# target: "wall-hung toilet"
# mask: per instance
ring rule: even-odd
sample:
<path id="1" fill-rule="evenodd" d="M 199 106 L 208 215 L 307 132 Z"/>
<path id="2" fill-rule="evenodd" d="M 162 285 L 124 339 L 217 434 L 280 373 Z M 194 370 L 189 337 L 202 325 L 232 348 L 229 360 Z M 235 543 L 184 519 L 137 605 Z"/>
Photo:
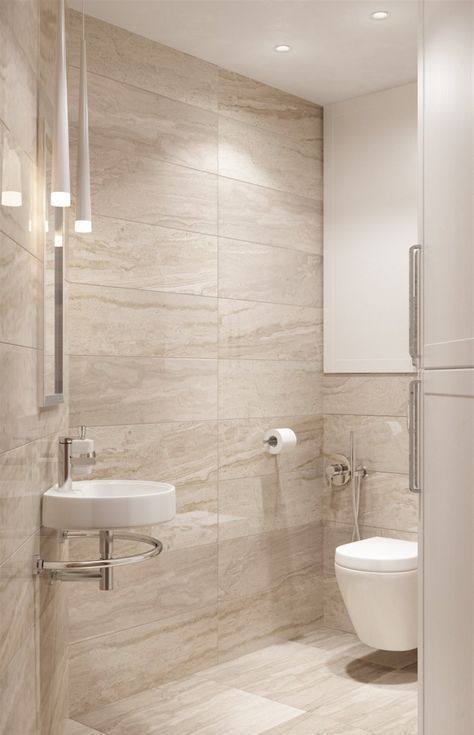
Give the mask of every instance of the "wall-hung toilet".
<path id="1" fill-rule="evenodd" d="M 374 648 L 397 651 L 413 649 L 417 647 L 417 568 L 418 554 L 417 543 L 398 539 L 374 537 L 336 547 L 335 568 L 338 585 L 348 612 L 357 634 L 362 642 Z"/>

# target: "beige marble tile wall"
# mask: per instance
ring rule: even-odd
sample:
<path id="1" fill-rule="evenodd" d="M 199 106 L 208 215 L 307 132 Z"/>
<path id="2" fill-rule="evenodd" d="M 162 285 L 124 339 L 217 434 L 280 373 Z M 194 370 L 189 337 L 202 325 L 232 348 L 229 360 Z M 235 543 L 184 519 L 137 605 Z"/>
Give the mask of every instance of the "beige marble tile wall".
<path id="1" fill-rule="evenodd" d="M 38 366 L 41 356 L 38 328 L 38 318 L 42 295 L 42 253 L 34 222 L 33 206 L 35 193 L 37 106 L 40 78 L 53 78 L 46 51 L 54 29 L 56 3 L 46 0 L 3 0 L 0 4 L 0 161 L 8 145 L 16 151 L 21 163 L 22 206 L 15 208 L 0 207 L 0 570 L 0 733 L 16 735 L 62 735 L 67 709 L 67 607 L 62 589 L 32 576 L 34 554 L 57 556 L 58 550 L 54 538 L 40 532 L 40 495 L 55 482 L 58 432 L 67 429 L 67 405 L 44 410 L 38 408 Z M 42 95 L 49 91 L 42 87 Z"/>
<path id="2" fill-rule="evenodd" d="M 324 375 L 324 454 L 326 459 L 332 453 L 349 454 L 350 430 L 356 431 L 358 458 L 367 468 L 369 473 L 363 483 L 360 506 L 360 529 L 362 538 L 377 535 L 416 540 L 418 523 L 418 500 L 408 489 L 408 441 L 407 418 L 408 386 L 413 375 Z M 334 555 L 336 546 L 351 541 L 353 524 L 350 488 L 331 490 L 325 486 L 323 505 L 324 531 L 324 621 L 327 626 L 349 631 L 353 630 L 339 592 L 334 574 Z"/>
<path id="3" fill-rule="evenodd" d="M 166 545 L 162 557 L 137 569 L 118 570 L 115 592 L 104 593 L 87 584 L 70 585 L 71 646 L 70 655 L 72 714 L 125 696 L 304 630 L 322 616 L 321 452 L 322 448 L 322 280 L 321 261 L 322 113 L 319 107 L 91 18 L 86 18 L 94 232 L 71 240 L 68 271 L 70 326 L 71 425 L 87 424 L 97 443 L 97 476 L 169 480 L 177 485 L 178 516 L 174 522 L 152 530 Z M 295 453 L 277 459 L 265 453 L 262 438 L 267 427 L 291 425 L 301 440 Z M 68 23 L 69 82 L 72 120 L 76 120 L 80 18 L 71 12 Z"/>

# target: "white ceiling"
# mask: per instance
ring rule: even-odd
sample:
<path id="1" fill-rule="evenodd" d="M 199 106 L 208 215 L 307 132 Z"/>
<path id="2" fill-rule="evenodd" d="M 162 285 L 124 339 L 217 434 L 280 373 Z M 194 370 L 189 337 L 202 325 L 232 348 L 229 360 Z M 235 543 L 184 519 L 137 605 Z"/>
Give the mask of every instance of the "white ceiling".
<path id="1" fill-rule="evenodd" d="M 86 13 L 146 37 L 318 103 L 324 104 L 403 84 L 416 79 L 418 0 L 223 0 L 86 0 Z M 371 12 L 379 9 L 390 10 L 391 16 L 387 21 L 374 21 L 369 17 Z M 278 54 L 273 51 L 273 45 L 288 42 L 293 48 L 292 53 Z M 83 0 L 69 0 L 69 6 L 81 11 Z"/>

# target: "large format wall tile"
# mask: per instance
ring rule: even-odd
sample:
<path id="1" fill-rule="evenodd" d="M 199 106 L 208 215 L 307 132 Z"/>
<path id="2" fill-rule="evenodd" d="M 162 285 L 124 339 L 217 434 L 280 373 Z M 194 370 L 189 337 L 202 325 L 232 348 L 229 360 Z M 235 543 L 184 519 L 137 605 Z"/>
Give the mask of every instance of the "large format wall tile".
<path id="1" fill-rule="evenodd" d="M 282 640 L 287 640 L 311 630 L 323 614 L 323 581 L 320 571 L 315 568 L 312 573 L 301 574 L 284 580 L 278 587 L 260 591 L 250 596 L 219 600 L 219 661 L 225 661 Z"/>
<path id="2" fill-rule="evenodd" d="M 21 171 L 22 199 L 22 207 L 10 207 L 0 206 L 0 231 L 13 241 L 40 259 L 43 257 L 41 240 L 33 224 L 35 220 L 35 200 L 37 184 L 37 172 L 35 162 L 24 152 L 19 143 L 14 131 L 9 131 L 0 118 L 0 156 L 2 160 L 8 155 L 8 151 L 13 152 Z"/>
<path id="3" fill-rule="evenodd" d="M 221 480 L 226 480 L 245 477 L 265 476 L 285 472 L 304 471 L 321 473 L 321 461 L 323 426 L 323 420 L 320 415 L 312 416 L 275 416 L 271 418 L 263 418 L 224 420 L 219 421 L 219 476 Z M 292 452 L 275 455 L 270 454 L 263 442 L 263 436 L 268 428 L 289 427 L 297 434 L 297 446 Z"/>
<path id="4" fill-rule="evenodd" d="M 132 147 L 136 155 L 149 155 L 167 161 L 214 173 L 217 171 L 217 115 L 213 113 L 150 92 L 113 81 L 104 77 L 88 73 L 89 124 L 91 135 L 99 134 L 113 137 L 114 147 L 126 150 Z M 79 70 L 71 67 L 69 77 L 70 119 L 75 122 L 78 118 Z"/>
<path id="5" fill-rule="evenodd" d="M 34 629 L 23 640 L 17 650 L 13 659 L 8 666 L 2 666 L 0 673 L 0 733 L 21 733 L 21 735 L 38 735 L 40 731 L 40 704 L 37 692 L 38 682 L 37 677 L 39 653 L 37 645 L 37 637 Z"/>
<path id="6" fill-rule="evenodd" d="M 278 136 L 250 125 L 226 118 L 221 116 L 219 127 L 219 175 L 316 199 L 322 199 L 322 138 L 317 141 L 299 141 L 283 136 Z"/>
<path id="7" fill-rule="evenodd" d="M 319 360 L 322 367 L 322 310 L 312 308 L 226 299 L 219 299 L 219 358 L 306 360 L 313 361 Z"/>
<path id="8" fill-rule="evenodd" d="M 68 310 L 71 327 L 69 333 L 69 353 L 79 355 L 105 355 L 175 357 L 211 357 L 217 355 L 217 304 L 215 299 L 198 296 L 175 294 L 163 294 L 143 290 L 71 284 L 69 288 Z"/>
<path id="9" fill-rule="evenodd" d="M 217 90 L 218 68 L 206 62 L 99 20 L 88 16 L 86 22 L 86 30 L 88 45 L 88 70 L 108 78 L 123 82 L 184 102 L 208 109 L 217 110 Z M 80 13 L 69 11 L 67 22 L 68 61 L 72 66 L 80 67 L 80 41 L 82 33 L 82 21 Z"/>
<path id="10" fill-rule="evenodd" d="M 63 403 L 59 408 L 43 409 L 38 408 L 38 361 L 42 356 L 37 350 L 0 343 L 0 374 L 2 378 L 0 386 L 0 414 L 3 418 L 0 430 L 0 452 L 9 450 L 54 432 L 60 431 L 66 427 L 67 405 Z"/>
<path id="11" fill-rule="evenodd" d="M 36 0 L 23 0 L 19 3 L 15 0 L 3 0 L 2 5 L 2 19 L 6 24 L 18 47 L 20 47 L 25 54 L 33 68 L 37 65 L 38 43 L 38 32 L 40 9 Z"/>
<path id="12" fill-rule="evenodd" d="M 159 480 L 187 486 L 196 497 L 196 504 L 202 488 L 216 479 L 217 469 L 217 425 L 215 421 L 166 422 L 154 424 L 106 426 L 93 426 L 88 432 L 95 441 L 97 459 L 93 471 L 95 477 L 104 479 L 108 477 L 122 477 L 126 475 L 132 479 L 143 480 Z"/>
<path id="13" fill-rule="evenodd" d="M 40 514 L 41 496 L 56 480 L 57 446 L 57 438 L 54 434 L 0 455 L 0 564 L 24 543 L 40 526 Z"/>
<path id="14" fill-rule="evenodd" d="M 32 573 L 32 560 L 39 550 L 38 538 L 33 534 L 15 553 L 0 566 L 0 594 L 2 601 L 2 613 L 0 617 L 0 659 L 3 667 L 8 668 L 22 644 L 35 629 L 36 619 L 35 598 L 37 594 L 38 581 Z"/>
<path id="15" fill-rule="evenodd" d="M 380 472 L 369 473 L 369 475 L 362 481 L 359 518 L 359 523 L 390 529 L 398 529 L 402 531 L 416 531 L 418 523 L 418 500 L 417 496 L 409 492 L 407 475 L 387 474 Z M 347 523 L 352 523 L 353 516 L 350 486 L 345 488 L 330 490 L 326 487 L 323 503 L 323 516 L 325 520 Z"/>
<path id="16" fill-rule="evenodd" d="M 219 110 L 222 115 L 236 119 L 299 141 L 317 141 L 322 139 L 322 108 L 307 101 L 254 80 L 224 69 L 219 69 Z"/>
<path id="17" fill-rule="evenodd" d="M 315 200 L 226 178 L 219 177 L 219 232 L 221 236 L 263 244 L 286 247 L 314 254 L 322 254 L 322 203 Z"/>
<path id="18" fill-rule="evenodd" d="M 324 414 L 348 414 L 394 416 L 405 416 L 407 412 L 409 382 L 415 377 L 411 375 L 381 375 L 374 374 L 361 376 L 353 375 L 325 375 L 323 382 Z"/>
<path id="19" fill-rule="evenodd" d="M 8 14 L 4 16 L 2 3 L 2 22 L 0 26 L 0 67 L 2 71 L 0 78 L 0 118 L 10 131 L 15 131 L 15 138 L 19 146 L 29 157 L 32 162 L 36 159 L 37 100 L 36 71 L 24 51 L 19 44 L 8 21 Z M 26 3 L 23 11 L 28 10 Z M 27 13 L 20 13 L 26 18 Z"/>
<path id="20" fill-rule="evenodd" d="M 272 416 L 287 414 L 317 414 L 321 412 L 321 371 L 315 363 L 253 360 L 221 360 L 219 370 L 219 391 L 220 397 L 219 408 L 220 418 L 224 419 Z"/>
<path id="21" fill-rule="evenodd" d="M 42 281 L 42 265 L 36 258 L 15 243 L 6 236 L 0 233 L 0 293 L 2 294 L 0 306 L 0 341 L 32 347 L 38 347 L 38 331 L 40 286 Z"/>
<path id="22" fill-rule="evenodd" d="M 322 307 L 323 300 L 322 291 L 322 258 L 318 255 L 313 255 L 289 249 L 273 247 L 224 238 L 219 238 L 219 296 L 234 299 L 244 299 L 261 302 L 300 305 L 312 307 Z"/>
<path id="23" fill-rule="evenodd" d="M 61 584 L 51 585 L 47 577 L 42 577 L 39 584 L 39 602 L 40 606 L 39 635 L 41 648 L 39 677 L 41 704 L 41 735 L 63 735 L 65 722 L 68 716 L 68 654 L 69 634 L 67 596 L 66 586 Z M 40 551 L 42 558 L 51 559 L 67 559 L 67 544 L 58 543 L 56 532 L 49 533 L 43 530 L 41 534 Z"/>
<path id="24" fill-rule="evenodd" d="M 366 466 L 369 471 L 373 471 L 406 474 L 408 470 L 408 431 L 406 417 L 401 417 L 326 415 L 324 421 L 324 451 L 326 455 L 337 453 L 349 454 L 350 444 L 350 430 L 354 431 L 356 439 L 358 460 Z"/>
<path id="25" fill-rule="evenodd" d="M 142 146 L 130 141 L 125 147 L 119 139 L 116 145 L 111 143 L 112 139 L 106 133 L 92 129 L 90 133 L 91 179 L 91 193 L 94 213 L 145 223 L 207 234 L 217 234 L 217 177 L 213 174 L 162 161 L 151 151 L 143 150 Z M 73 145 L 75 136 L 71 135 Z"/>
<path id="26" fill-rule="evenodd" d="M 38 318 L 41 306 L 42 246 L 36 227 L 36 143 L 39 87 L 43 73 L 38 46 L 43 45 L 43 15 L 48 14 L 54 27 L 57 4 L 49 0 L 3 0 L 0 11 L 0 161 L 16 155 L 21 177 L 22 205 L 18 207 L 0 206 L 0 271 L 1 275 L 0 356 L 0 584 L 0 732 L 25 735 L 62 735 L 67 701 L 66 642 L 62 634 L 67 617 L 59 606 L 59 585 L 48 586 L 50 622 L 46 636 L 41 593 L 44 583 L 33 574 L 34 556 L 40 551 L 39 534 L 41 494 L 53 483 L 57 468 L 57 432 L 67 428 L 67 403 L 47 409 L 39 409 L 38 371 L 42 354 L 38 349 Z M 46 103 L 41 114 L 48 116 L 51 111 Z"/>
<path id="27" fill-rule="evenodd" d="M 219 480 L 219 541 L 232 538 L 292 528 L 319 521 L 321 514 L 321 500 L 322 480 L 316 472 L 295 472 L 257 477 L 247 477 L 230 480 Z"/>
<path id="28" fill-rule="evenodd" d="M 68 269 L 71 328 L 71 427 L 86 423 L 96 441 L 97 461 L 92 477 L 131 477 L 172 482 L 177 488 L 177 517 L 171 522 L 141 529 L 163 541 L 164 555 L 137 571 L 119 570 L 114 595 L 105 595 L 89 585 L 74 588 L 70 602 L 75 641 L 71 647 L 72 702 L 74 714 L 201 668 L 221 656 L 227 658 L 272 640 L 285 639 L 308 629 L 323 615 L 321 502 L 322 438 L 321 397 L 322 312 L 321 108 L 164 47 L 97 20 L 86 18 L 90 80 L 91 166 L 93 190 L 93 233 L 71 237 Z M 299 434 L 296 451 L 275 458 L 267 454 L 261 438 L 268 427 L 288 425 Z M 80 16 L 69 13 L 72 112 L 75 119 Z M 96 553 L 96 542 L 73 540 L 69 552 L 82 556 Z M 134 553 L 136 543 L 116 542 L 122 552 Z M 215 170 L 220 143 L 220 171 Z"/>
<path id="29" fill-rule="evenodd" d="M 163 551 L 160 556 L 146 563 L 120 568 L 114 571 L 114 594 L 106 595 L 95 586 L 88 583 L 75 585 L 70 594 L 70 637 L 72 642 L 121 630 L 186 613 L 191 613 L 197 609 L 217 605 L 216 577 L 217 573 L 217 546 L 213 544 L 190 550 L 186 549 L 172 552 Z"/>
<path id="30" fill-rule="evenodd" d="M 230 539 L 221 543 L 219 551 L 219 584 L 220 594 L 223 601 L 250 596 L 265 590 L 276 589 L 287 580 L 293 578 L 297 580 L 306 574 L 310 575 L 319 575 L 321 571 L 322 551 L 319 521 L 295 528 L 276 532 Z"/>
<path id="31" fill-rule="evenodd" d="M 71 712 L 73 716 L 103 704 L 117 700 L 211 665 L 217 661 L 217 619 L 215 607 L 211 607 L 104 636 L 92 638 L 70 645 Z"/>
<path id="32" fill-rule="evenodd" d="M 71 397 L 70 408 L 72 425 L 101 425 L 135 423 L 148 423 L 193 420 L 215 419 L 217 410 L 216 372 L 216 360 L 167 359 L 140 357 L 94 357 L 70 356 Z"/>
<path id="33" fill-rule="evenodd" d="M 93 234 L 71 236 L 69 241 L 68 280 L 72 282 L 145 289 L 168 292 L 213 296 L 217 295 L 217 239 L 211 236 L 167 228 L 94 215 Z"/>

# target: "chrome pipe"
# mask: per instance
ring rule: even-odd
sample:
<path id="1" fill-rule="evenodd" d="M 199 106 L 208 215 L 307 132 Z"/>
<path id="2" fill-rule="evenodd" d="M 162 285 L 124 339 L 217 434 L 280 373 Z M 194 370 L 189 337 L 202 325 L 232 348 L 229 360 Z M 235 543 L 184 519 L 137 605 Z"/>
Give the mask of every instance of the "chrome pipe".
<path id="1" fill-rule="evenodd" d="M 112 559 L 113 543 L 113 533 L 109 530 L 100 530 L 99 535 L 100 555 L 101 559 L 106 560 Z M 100 590 L 107 591 L 113 590 L 113 568 L 109 567 L 103 567 L 100 572 Z"/>
<path id="2" fill-rule="evenodd" d="M 39 574 L 44 571 L 83 570 L 87 570 L 91 571 L 141 562 L 159 555 L 163 549 L 162 543 L 157 539 L 150 536 L 126 532 L 114 533 L 114 539 L 131 541 L 142 543 L 152 546 L 150 550 L 124 557 L 120 557 L 107 559 L 87 560 L 79 561 L 74 560 L 48 561 L 41 559 L 37 559 L 37 570 Z M 92 531 L 67 531 L 67 538 L 95 538 L 99 537 L 100 532 Z"/>

